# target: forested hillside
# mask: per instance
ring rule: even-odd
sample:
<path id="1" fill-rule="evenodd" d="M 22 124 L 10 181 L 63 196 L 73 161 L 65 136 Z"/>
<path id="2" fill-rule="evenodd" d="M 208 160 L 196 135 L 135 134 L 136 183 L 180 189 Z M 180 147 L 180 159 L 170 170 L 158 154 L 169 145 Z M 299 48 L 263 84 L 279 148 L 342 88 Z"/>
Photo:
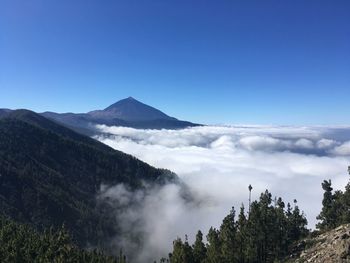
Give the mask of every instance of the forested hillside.
<path id="1" fill-rule="evenodd" d="M 7 219 L 0 217 L 0 261 L 6 263 L 18 262 L 22 263 L 43 262 L 57 262 L 55 263 L 82 262 L 125 263 L 126 259 L 122 253 L 117 257 L 107 256 L 96 250 L 89 251 L 78 248 L 72 241 L 64 227 L 56 230 L 51 228 L 43 233 L 40 233 L 28 226 L 23 224 L 19 224 Z"/>
<path id="2" fill-rule="evenodd" d="M 153 184 L 161 184 L 177 179 L 174 174 L 165 170 L 156 169 L 140 161 L 129 155 L 122 153 L 92 139 L 78 134 L 39 115 L 24 109 L 3 114 L 0 120 L 0 213 L 12 219 L 30 224 L 36 229 L 41 230 L 52 227 L 58 228 L 64 224 L 74 240 L 81 246 L 103 246 L 103 242 L 108 242 L 108 238 L 118 234 L 118 226 L 115 216 L 110 214 L 108 204 L 101 204 L 95 199 L 102 185 L 112 185 L 123 183 L 131 189 L 143 189 L 144 183 Z"/>
<path id="3" fill-rule="evenodd" d="M 198 231 L 195 241 L 193 245 L 189 244 L 186 237 L 184 241 L 179 238 L 174 241 L 173 246 L 173 250 L 169 257 L 171 263 L 235 263 L 254 262 L 258 263 L 267 262 L 274 262 L 283 258 L 288 255 L 291 244 L 308 234 L 307 221 L 304 215 L 299 209 L 295 202 L 293 207 L 288 203 L 286 206 L 281 197 L 273 201 L 271 193 L 267 191 L 262 193 L 259 200 L 252 203 L 248 215 L 245 211 L 243 205 L 240 209 L 237 219 L 234 207 L 224 219 L 219 229 L 211 228 L 206 236 L 208 242 L 204 244 L 202 231 Z M 168 261 L 163 258 L 163 262 Z"/>
<path id="4" fill-rule="evenodd" d="M 206 236 L 206 243 L 202 232 L 198 231 L 193 245 L 189 244 L 187 235 L 184 240 L 177 238 L 173 243 L 173 251 L 169 254 L 169 258 L 163 258 L 159 262 L 184 263 L 243 263 L 247 262 L 256 263 L 291 262 L 348 262 L 350 255 L 350 232 L 349 228 L 350 218 L 350 181 L 346 186 L 344 191 L 333 191 L 331 180 L 324 180 L 322 186 L 324 193 L 322 204 L 322 210 L 317 218 L 320 222 L 316 225 L 318 230 L 311 232 L 307 229 L 307 221 L 304 215 L 300 210 L 295 199 L 292 206 L 289 202 L 286 206 L 281 198 L 272 199 L 272 195 L 267 190 L 261 195 L 259 200 L 253 202 L 247 212 L 242 205 L 237 218 L 234 207 L 224 219 L 219 229 L 211 228 Z"/>

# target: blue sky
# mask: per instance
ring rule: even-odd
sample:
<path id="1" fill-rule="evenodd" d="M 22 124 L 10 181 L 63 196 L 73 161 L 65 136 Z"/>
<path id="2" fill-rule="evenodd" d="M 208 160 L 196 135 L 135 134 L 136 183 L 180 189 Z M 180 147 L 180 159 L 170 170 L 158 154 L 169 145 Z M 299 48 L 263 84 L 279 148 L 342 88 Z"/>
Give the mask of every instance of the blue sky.
<path id="1" fill-rule="evenodd" d="M 0 108 L 28 108 L 36 111 L 81 112 L 103 108 L 124 97 L 132 96 L 178 118 L 205 123 L 306 124 L 349 124 L 350 70 L 350 1 L 294 0 L 279 1 L 228 0 L 211 1 L 171 0 L 74 0 L 49 1 L 45 0 L 0 0 Z"/>

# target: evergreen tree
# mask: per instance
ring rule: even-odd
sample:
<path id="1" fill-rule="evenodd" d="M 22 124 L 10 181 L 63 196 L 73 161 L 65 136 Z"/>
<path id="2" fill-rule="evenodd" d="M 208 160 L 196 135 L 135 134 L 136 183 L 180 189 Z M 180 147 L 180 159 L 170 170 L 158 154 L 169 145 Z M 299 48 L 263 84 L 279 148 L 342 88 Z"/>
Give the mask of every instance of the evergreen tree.
<path id="1" fill-rule="evenodd" d="M 189 244 L 186 237 L 184 244 L 180 238 L 176 239 L 173 243 L 173 252 L 171 257 L 170 260 L 171 263 L 193 263 L 194 261 L 193 255 L 192 248 Z"/>
<path id="2" fill-rule="evenodd" d="M 221 253 L 220 248 L 221 250 L 221 245 L 219 235 L 219 231 L 214 228 L 211 227 L 209 230 L 207 237 L 208 242 L 207 247 L 207 257 L 205 263 L 221 263 L 222 261 Z"/>
<path id="3" fill-rule="evenodd" d="M 300 238 L 305 237 L 307 233 L 306 226 L 307 225 L 307 221 L 303 213 L 300 213 L 300 210 L 298 206 L 296 205 L 289 219 L 290 221 L 289 226 L 290 224 L 290 230 L 289 228 L 290 233 L 289 236 L 291 239 L 292 240 L 299 240 Z"/>
<path id="4" fill-rule="evenodd" d="M 193 248 L 189 245 L 188 240 L 188 238 L 186 234 L 185 240 L 184 247 L 183 245 L 184 253 L 185 257 L 183 263 L 193 263 L 194 261 Z"/>
<path id="5" fill-rule="evenodd" d="M 345 188 L 344 194 L 340 191 L 336 191 L 334 194 L 335 205 L 335 209 L 337 213 L 337 225 L 348 223 L 350 222 L 350 183 L 348 183 Z"/>
<path id="6" fill-rule="evenodd" d="M 322 182 L 322 187 L 324 191 L 324 197 L 322 202 L 323 206 L 320 215 L 316 218 L 321 221 L 317 226 L 321 231 L 325 231 L 333 228 L 338 226 L 342 224 L 350 223 L 350 181 L 346 186 L 344 192 L 337 190 L 332 194 L 331 180 Z M 350 167 L 348 167 L 348 171 L 350 172 Z"/>
<path id="7" fill-rule="evenodd" d="M 262 240 L 261 215 L 259 207 L 259 203 L 257 201 L 253 201 L 255 202 L 252 202 L 250 208 L 250 212 L 246 227 L 247 238 L 246 249 L 247 252 L 246 261 L 251 262 L 258 262 L 259 260 L 259 255 L 258 255 L 260 247 Z"/>
<path id="8" fill-rule="evenodd" d="M 224 219 L 222 224 L 220 228 L 220 235 L 219 235 L 221 247 L 222 262 L 225 263 L 231 263 L 236 262 L 236 247 L 237 247 L 235 239 L 236 235 L 236 234 L 235 211 L 233 206 L 229 214 Z"/>
<path id="9" fill-rule="evenodd" d="M 246 231 L 247 223 L 247 219 L 245 215 L 244 205 L 242 204 L 236 225 L 237 230 L 236 234 L 237 250 L 237 256 L 238 262 L 243 263 L 245 262 L 245 258 L 247 257 L 246 253 L 247 239 L 247 229 Z"/>
<path id="10" fill-rule="evenodd" d="M 198 231 L 197 233 L 195 242 L 193 246 L 193 251 L 194 263 L 202 263 L 205 261 L 206 257 L 206 248 L 204 243 L 203 242 L 203 235 L 201 231 Z"/>
<path id="11" fill-rule="evenodd" d="M 283 198 L 278 198 L 276 208 L 276 223 L 277 233 L 276 252 L 276 256 L 279 258 L 285 255 L 285 254 L 288 249 L 288 242 L 287 225 L 286 214 L 284 210 L 285 208 L 285 204 L 282 199 Z"/>
<path id="12" fill-rule="evenodd" d="M 0 217 L 0 261 L 5 263 L 10 262 L 26 263 L 33 262 L 63 262 L 67 263 L 86 262 L 124 263 L 126 263 L 126 259 L 124 255 L 121 254 L 119 258 L 109 257 L 98 251 L 88 251 L 82 250 L 73 244 L 69 235 L 64 226 L 58 230 L 50 229 L 41 233 L 38 232 L 25 225 L 19 224 L 4 218 Z"/>
<path id="13" fill-rule="evenodd" d="M 322 204 L 323 206 L 321 212 L 317 218 L 319 220 L 321 220 L 321 222 L 317 224 L 317 228 L 321 230 L 328 230 L 334 228 L 336 225 L 336 220 L 337 222 L 336 215 L 334 197 L 332 192 L 333 188 L 331 186 L 331 180 L 324 180 L 323 184 L 322 182 L 322 187 L 324 191 L 323 199 Z"/>
<path id="14" fill-rule="evenodd" d="M 270 262 L 271 258 L 275 258 L 275 254 L 276 224 L 276 217 L 274 211 L 274 207 L 270 204 L 272 204 L 272 195 L 266 190 L 260 197 L 260 201 L 259 206 L 260 204 L 261 218 L 261 224 L 260 226 L 261 230 L 262 238 L 261 242 L 259 246 L 260 247 L 259 252 L 259 258 L 260 262 Z"/>
<path id="15" fill-rule="evenodd" d="M 210 228 L 207 238 L 207 243 L 205 248 L 202 239 L 202 233 L 198 231 L 192 252 L 193 263 L 269 263 L 278 262 L 288 254 L 291 244 L 303 237 L 309 232 L 306 227 L 307 223 L 305 216 L 300 210 L 295 199 L 293 210 L 289 202 L 285 211 L 285 204 L 281 198 L 275 198 L 273 203 L 271 193 L 265 191 L 261 195 L 259 200 L 251 203 L 250 212 L 248 218 L 245 214 L 244 207 L 242 204 L 237 221 L 235 219 L 235 211 L 233 207 L 230 212 L 223 220 L 219 230 L 214 228 Z M 190 247 L 178 239 L 174 243 L 174 250 L 171 258 L 171 262 L 192 262 L 184 255 L 191 255 L 191 253 L 186 251 L 185 247 Z"/>
<path id="16" fill-rule="evenodd" d="M 173 243 L 173 251 L 170 258 L 170 262 L 173 263 L 182 263 L 185 257 L 184 255 L 184 251 L 183 247 L 184 245 L 181 239 L 179 238 L 177 238 Z"/>

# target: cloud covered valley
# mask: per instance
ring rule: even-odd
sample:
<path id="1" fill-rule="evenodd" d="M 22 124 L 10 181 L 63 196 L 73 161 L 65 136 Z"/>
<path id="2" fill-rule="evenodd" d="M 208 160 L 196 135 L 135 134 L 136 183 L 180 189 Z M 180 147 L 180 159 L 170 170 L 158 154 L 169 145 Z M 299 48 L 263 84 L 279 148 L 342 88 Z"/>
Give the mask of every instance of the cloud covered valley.
<path id="1" fill-rule="evenodd" d="M 178 236 L 183 238 L 187 234 L 191 242 L 199 228 L 206 234 L 210 226 L 217 227 L 233 205 L 237 211 L 242 203 L 246 208 L 248 204 L 248 184 L 253 186 L 252 199 L 259 198 L 260 193 L 268 189 L 273 196 L 282 197 L 285 202 L 293 203 L 294 198 L 298 200 L 298 205 L 305 213 L 309 223 L 309 228 L 315 228 L 316 218 L 321 208 L 322 193 L 321 182 L 325 179 L 331 179 L 335 189 L 343 189 L 348 181 L 347 168 L 350 163 L 350 146 L 349 127 L 311 127 L 289 126 L 212 126 L 196 127 L 179 130 L 146 130 L 98 125 L 99 134 L 96 139 L 116 149 L 130 154 L 156 167 L 168 169 L 176 173 L 189 188 L 196 200 L 192 203 L 183 198 L 181 187 L 175 184 L 170 184 L 145 193 L 131 193 L 123 185 L 111 186 L 104 186 L 100 193 L 102 197 L 109 197 L 119 202 L 124 202 L 126 208 L 134 200 L 141 200 L 141 205 L 125 209 L 120 217 L 127 235 L 136 229 L 147 234 L 145 245 L 139 253 L 140 258 L 158 259 L 171 251 L 172 241 Z M 125 241 L 124 246 L 128 250 L 134 249 L 132 244 Z"/>

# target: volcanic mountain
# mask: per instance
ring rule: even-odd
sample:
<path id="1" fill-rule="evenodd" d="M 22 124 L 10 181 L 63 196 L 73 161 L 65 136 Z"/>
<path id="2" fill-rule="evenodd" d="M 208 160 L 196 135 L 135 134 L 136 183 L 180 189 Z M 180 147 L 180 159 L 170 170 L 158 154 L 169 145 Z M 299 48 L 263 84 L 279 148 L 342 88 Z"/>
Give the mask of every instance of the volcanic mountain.
<path id="1" fill-rule="evenodd" d="M 103 124 L 111 126 L 119 126 L 146 129 L 178 129 L 200 125 L 191 122 L 179 120 L 173 117 L 171 117 L 159 110 L 143 103 L 131 97 L 119 101 L 102 110 L 96 110 L 86 113 L 62 113 L 46 112 L 42 113 L 43 116 L 61 123 L 82 133 L 89 135 L 93 134 L 94 132 L 93 126 L 97 124 Z"/>
<path id="2" fill-rule="evenodd" d="M 121 119 L 127 121 L 149 121 L 162 119 L 165 120 L 176 120 L 176 119 L 167 115 L 159 110 L 145 104 L 131 97 L 127 98 L 119 101 L 111 105 L 103 110 L 92 111 L 88 113 L 91 116 L 97 118 L 116 118 Z"/>

